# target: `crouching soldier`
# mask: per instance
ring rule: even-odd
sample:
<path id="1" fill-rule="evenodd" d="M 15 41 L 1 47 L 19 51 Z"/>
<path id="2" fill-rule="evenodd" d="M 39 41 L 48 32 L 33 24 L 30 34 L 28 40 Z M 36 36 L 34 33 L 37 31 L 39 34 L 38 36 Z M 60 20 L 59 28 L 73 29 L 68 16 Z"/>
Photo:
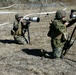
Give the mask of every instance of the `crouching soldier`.
<path id="1" fill-rule="evenodd" d="M 72 21 L 67 22 L 65 18 L 66 14 L 67 13 L 63 10 L 58 10 L 55 15 L 55 19 L 52 21 L 51 21 L 49 29 L 50 29 L 48 33 L 48 36 L 51 37 L 51 44 L 53 51 L 52 52 L 53 58 L 60 58 L 62 54 L 62 52 L 64 48 L 65 44 L 67 41 L 67 27 L 69 27 L 75 23 L 76 21 L 76 19 L 70 20 Z"/>
<path id="2" fill-rule="evenodd" d="M 23 20 L 23 18 L 20 14 L 16 14 L 15 17 L 15 22 L 13 24 L 13 29 L 11 31 L 12 36 L 13 34 L 14 40 L 15 42 L 21 44 L 27 44 L 28 42 L 28 41 L 25 36 L 25 33 L 29 26 L 30 22 L 29 22 L 25 20 Z"/>

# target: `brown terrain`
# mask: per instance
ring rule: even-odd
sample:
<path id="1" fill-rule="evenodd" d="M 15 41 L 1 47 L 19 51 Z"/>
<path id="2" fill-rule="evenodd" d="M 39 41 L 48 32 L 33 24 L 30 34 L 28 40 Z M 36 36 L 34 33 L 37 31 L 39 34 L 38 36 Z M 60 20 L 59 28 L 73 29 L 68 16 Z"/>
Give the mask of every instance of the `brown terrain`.
<path id="1" fill-rule="evenodd" d="M 52 59 L 49 57 L 40 57 L 42 56 L 41 49 L 43 49 L 49 53 L 52 51 L 50 41 L 51 40 L 47 35 L 49 28 L 49 22 L 52 18 L 53 20 L 54 14 L 46 15 L 36 15 L 34 16 L 39 16 L 41 20 L 40 21 L 39 23 L 35 22 L 31 22 L 30 27 L 30 32 L 31 44 L 22 45 L 18 44 L 16 44 L 13 40 L 13 38 L 10 32 L 12 28 L 13 24 L 14 18 L 15 13 L 12 14 L 0 14 L 0 24 L 7 22 L 11 22 L 10 23 L 2 26 L 0 26 L 0 75 L 76 75 L 76 41 L 74 44 L 70 49 L 66 56 L 65 55 L 64 59 Z M 30 8 L 28 7 L 23 9 L 19 8 L 21 9 L 12 8 L 0 10 L 0 12 L 3 11 L 8 11 L 13 12 L 11 11 L 17 12 L 23 15 L 26 15 L 32 13 L 36 13 L 40 12 L 40 10 L 35 8 Z M 56 8 L 54 7 L 49 7 L 45 9 L 48 11 L 56 11 L 57 9 L 61 9 L 65 8 L 60 6 Z M 67 6 L 66 12 L 67 10 L 69 13 L 67 13 L 67 18 L 69 18 L 70 9 L 74 8 L 76 7 L 71 7 Z M 69 34 L 70 36 L 73 28 L 74 28 L 75 24 L 69 28 L 68 29 Z M 44 12 L 44 9 L 41 10 Z M 75 33 L 74 38 L 76 34 L 76 33 Z"/>

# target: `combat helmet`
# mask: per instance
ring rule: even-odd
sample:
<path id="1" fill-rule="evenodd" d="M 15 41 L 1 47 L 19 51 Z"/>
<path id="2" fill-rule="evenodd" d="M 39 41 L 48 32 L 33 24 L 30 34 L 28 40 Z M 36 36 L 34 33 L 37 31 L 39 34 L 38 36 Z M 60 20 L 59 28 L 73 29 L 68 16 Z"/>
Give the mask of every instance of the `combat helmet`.
<path id="1" fill-rule="evenodd" d="M 18 18 L 24 17 L 22 15 L 18 14 L 16 14 L 15 16 L 16 20 Z"/>
<path id="2" fill-rule="evenodd" d="M 56 20 L 57 19 L 61 19 L 66 16 L 66 12 L 63 10 L 58 10 L 55 15 Z"/>

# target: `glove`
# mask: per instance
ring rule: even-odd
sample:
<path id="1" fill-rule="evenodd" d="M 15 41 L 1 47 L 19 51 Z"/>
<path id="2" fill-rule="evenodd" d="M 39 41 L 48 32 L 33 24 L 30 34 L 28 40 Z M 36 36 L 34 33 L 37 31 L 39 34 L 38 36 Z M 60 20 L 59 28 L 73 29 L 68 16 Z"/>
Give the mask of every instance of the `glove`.
<path id="1" fill-rule="evenodd" d="M 68 37 L 68 33 L 64 33 L 63 36 L 64 34 L 64 38 L 66 41 Z"/>
<path id="2" fill-rule="evenodd" d="M 62 42 L 65 42 L 68 38 L 68 33 L 63 33 L 61 39 Z"/>

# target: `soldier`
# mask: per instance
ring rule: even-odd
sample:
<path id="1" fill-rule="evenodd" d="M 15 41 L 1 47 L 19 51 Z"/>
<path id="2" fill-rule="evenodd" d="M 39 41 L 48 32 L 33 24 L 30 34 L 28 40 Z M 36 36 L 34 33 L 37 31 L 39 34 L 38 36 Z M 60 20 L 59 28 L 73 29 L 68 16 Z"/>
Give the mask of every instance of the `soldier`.
<path id="1" fill-rule="evenodd" d="M 50 27 L 50 29 L 47 35 L 50 37 L 51 37 L 51 45 L 53 50 L 52 53 L 53 58 L 60 58 L 62 54 L 62 51 L 64 47 L 67 40 L 67 27 L 69 27 L 76 22 L 76 19 L 70 20 L 72 21 L 67 22 L 65 18 L 66 14 L 67 13 L 63 10 L 58 10 L 55 15 L 55 19 L 52 21 L 51 21 L 49 29 Z"/>
<path id="2" fill-rule="evenodd" d="M 28 27 L 30 23 L 31 22 L 29 22 L 25 20 L 23 20 L 23 16 L 19 15 L 21 14 L 16 14 L 15 17 L 15 22 L 13 24 L 13 29 L 11 31 L 12 36 L 13 35 L 15 42 L 20 44 L 24 44 L 28 43 L 28 41 L 25 37 L 25 33 L 28 28 Z"/>

